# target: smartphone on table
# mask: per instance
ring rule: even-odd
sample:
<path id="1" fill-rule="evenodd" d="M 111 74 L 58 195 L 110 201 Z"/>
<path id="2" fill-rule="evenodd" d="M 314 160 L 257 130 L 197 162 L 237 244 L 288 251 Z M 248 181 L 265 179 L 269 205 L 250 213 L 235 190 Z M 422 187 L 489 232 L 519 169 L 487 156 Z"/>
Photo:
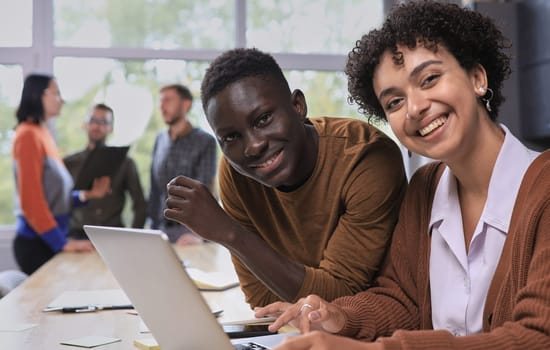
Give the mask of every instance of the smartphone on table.
<path id="1" fill-rule="evenodd" d="M 223 329 L 226 334 L 232 339 L 250 337 L 254 337 L 267 335 L 276 334 L 269 331 L 268 328 L 269 324 L 248 324 L 244 325 L 223 325 Z"/>

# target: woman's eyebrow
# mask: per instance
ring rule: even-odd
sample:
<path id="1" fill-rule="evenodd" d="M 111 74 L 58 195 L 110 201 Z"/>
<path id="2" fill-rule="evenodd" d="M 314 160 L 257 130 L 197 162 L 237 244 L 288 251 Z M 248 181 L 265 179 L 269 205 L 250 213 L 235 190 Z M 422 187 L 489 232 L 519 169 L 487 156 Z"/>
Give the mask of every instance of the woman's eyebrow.
<path id="1" fill-rule="evenodd" d="M 443 62 L 439 60 L 429 60 L 420 64 L 413 69 L 409 76 L 411 78 L 416 78 L 421 72 L 423 70 L 428 66 L 432 65 L 433 64 L 442 64 Z"/>
<path id="2" fill-rule="evenodd" d="M 429 60 L 420 64 L 413 69 L 409 76 L 410 79 L 414 79 L 427 67 L 434 64 L 440 64 L 444 63 L 440 60 Z M 381 102 L 382 98 L 389 94 L 393 93 L 396 89 L 395 87 L 390 87 L 386 89 L 385 89 L 379 94 L 378 99 Z"/>
<path id="3" fill-rule="evenodd" d="M 378 100 L 381 102 L 384 96 L 392 94 L 394 91 L 398 90 L 394 87 L 389 87 L 391 88 L 384 89 L 380 94 L 378 97 Z"/>

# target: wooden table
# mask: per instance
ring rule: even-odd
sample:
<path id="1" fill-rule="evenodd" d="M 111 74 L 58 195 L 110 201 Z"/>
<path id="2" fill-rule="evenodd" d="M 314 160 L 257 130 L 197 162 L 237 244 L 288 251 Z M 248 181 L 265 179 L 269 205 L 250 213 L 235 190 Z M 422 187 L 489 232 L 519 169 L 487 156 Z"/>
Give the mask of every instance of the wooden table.
<path id="1" fill-rule="evenodd" d="M 81 314 L 45 313 L 41 310 L 65 290 L 91 290 L 120 288 L 118 284 L 97 253 L 60 253 L 44 265 L 23 283 L 0 301 L 0 324 L 13 324 L 32 323 L 38 326 L 23 331 L 13 332 L 0 332 L 0 350 L 79 349 L 59 344 L 62 341 L 90 335 L 98 335 L 121 338 L 121 342 L 105 345 L 98 348 L 102 350 L 123 349 L 137 349 L 133 344 L 133 340 L 150 336 L 150 334 L 140 334 L 141 321 L 138 316 L 129 314 L 126 310 L 109 310 Z M 229 253 L 225 248 L 213 243 L 206 243 L 201 245 L 175 248 L 181 258 L 189 261 L 191 266 L 207 271 L 233 271 Z M 236 287 L 222 292 L 202 292 L 209 305 L 220 306 L 224 311 L 220 318 L 220 322 L 252 318 L 253 314 L 245 300 L 240 288 Z"/>

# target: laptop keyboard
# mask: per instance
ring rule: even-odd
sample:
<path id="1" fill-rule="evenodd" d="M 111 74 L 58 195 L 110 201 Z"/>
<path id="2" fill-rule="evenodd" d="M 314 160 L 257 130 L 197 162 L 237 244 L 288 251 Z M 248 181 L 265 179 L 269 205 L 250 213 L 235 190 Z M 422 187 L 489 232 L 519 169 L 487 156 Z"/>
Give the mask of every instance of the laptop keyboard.
<path id="1" fill-rule="evenodd" d="M 250 343 L 242 344 L 235 344 L 233 345 L 236 350 L 265 350 L 269 349 L 265 347 L 256 343 L 254 343 L 248 342 Z"/>

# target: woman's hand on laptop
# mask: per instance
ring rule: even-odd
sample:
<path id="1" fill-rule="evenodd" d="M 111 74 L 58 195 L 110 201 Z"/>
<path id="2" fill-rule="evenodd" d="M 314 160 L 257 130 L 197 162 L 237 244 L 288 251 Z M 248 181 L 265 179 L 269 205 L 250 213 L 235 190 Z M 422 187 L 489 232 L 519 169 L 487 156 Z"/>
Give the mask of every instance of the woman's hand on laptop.
<path id="1" fill-rule="evenodd" d="M 329 333 L 337 333 L 344 327 L 346 319 L 344 312 L 339 307 L 332 304 L 315 295 L 310 295 L 305 298 L 302 298 L 294 304 L 282 302 L 276 302 L 260 308 L 255 308 L 255 317 L 273 316 L 278 318 L 269 328 L 270 332 L 275 332 L 286 324 L 290 324 L 299 329 L 301 333 L 307 333 L 313 330 L 322 330 Z"/>
<path id="2" fill-rule="evenodd" d="M 186 225 L 194 232 L 206 239 L 220 243 L 233 239 L 229 234 L 234 231 L 236 223 L 230 218 L 220 206 L 209 190 L 207 186 L 196 180 L 183 176 L 178 176 L 170 181 L 167 186 L 167 192 L 168 196 L 164 213 L 165 218 Z"/>

